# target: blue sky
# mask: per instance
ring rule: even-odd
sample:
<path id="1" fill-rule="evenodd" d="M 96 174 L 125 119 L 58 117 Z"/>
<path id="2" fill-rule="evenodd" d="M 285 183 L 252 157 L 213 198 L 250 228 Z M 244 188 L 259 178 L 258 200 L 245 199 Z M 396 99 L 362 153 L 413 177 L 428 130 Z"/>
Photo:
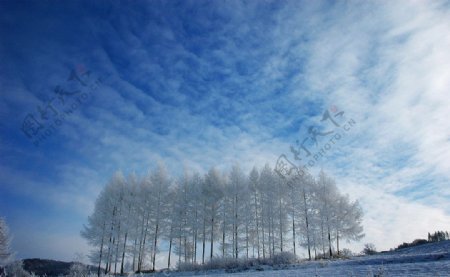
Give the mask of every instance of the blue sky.
<path id="1" fill-rule="evenodd" d="M 72 260 L 77 252 L 86 252 L 88 247 L 78 234 L 92 209 L 97 194 L 115 171 L 144 173 L 162 160 L 175 176 L 186 169 L 203 171 L 214 165 L 225 170 L 236 162 L 246 169 L 267 163 L 273 167 L 281 153 L 293 159 L 288 147 L 308 137 L 308 126 L 317 125 L 325 132 L 331 126 L 320 121 L 325 110 L 344 111 L 343 121 L 353 119 L 357 123 L 310 169 L 313 173 L 323 168 L 335 177 L 340 188 L 354 199 L 359 199 L 365 211 L 365 239 L 352 247 L 359 251 L 363 243 L 372 242 L 380 249 L 386 249 L 438 229 L 450 229 L 450 161 L 450 125 L 447 120 L 450 109 L 450 9 L 447 1 L 350 1 L 346 2 L 298 1 L 138 1 L 132 2 L 82 1 L 0 1 L 0 215 L 5 217 L 14 235 L 13 247 L 19 258 L 35 257 Z M 27 125 L 32 138 L 28 137 L 22 127 L 29 114 L 36 120 Z M 35 139 L 46 131 L 49 135 L 37 143 Z M 61 117 L 68 109 L 74 110 L 71 114 Z M 42 119 L 39 108 L 47 112 Z M 319 146 L 326 142 L 319 136 Z"/>

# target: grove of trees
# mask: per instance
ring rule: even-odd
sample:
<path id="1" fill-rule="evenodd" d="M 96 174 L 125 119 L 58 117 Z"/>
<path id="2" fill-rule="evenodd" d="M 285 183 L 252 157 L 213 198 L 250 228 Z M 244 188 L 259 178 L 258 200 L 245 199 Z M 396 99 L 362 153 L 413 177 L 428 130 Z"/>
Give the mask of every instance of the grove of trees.
<path id="1" fill-rule="evenodd" d="M 93 212 L 81 233 L 94 249 L 90 256 L 91 260 L 98 265 L 98 275 L 102 269 L 106 272 L 124 273 L 127 264 L 131 270 L 139 272 L 155 269 L 158 254 L 163 250 L 168 257 L 167 268 L 179 263 L 203 264 L 216 257 L 223 257 L 239 259 L 258 258 L 269 258 L 279 253 L 288 251 L 296 254 L 301 248 L 305 249 L 309 259 L 319 256 L 332 256 L 339 253 L 339 245 L 343 240 L 348 241 L 359 240 L 363 235 L 362 220 L 363 212 L 357 201 L 350 201 L 349 197 L 340 193 L 334 180 L 321 171 L 317 178 L 307 175 L 287 184 L 287 180 L 281 177 L 268 165 L 260 169 L 254 168 L 247 174 L 237 165 L 233 166 L 229 172 L 222 172 L 212 167 L 206 174 L 186 171 L 181 177 L 172 178 L 162 164 L 142 178 L 132 173 L 126 177 L 120 172 L 115 173 L 97 198 Z"/>

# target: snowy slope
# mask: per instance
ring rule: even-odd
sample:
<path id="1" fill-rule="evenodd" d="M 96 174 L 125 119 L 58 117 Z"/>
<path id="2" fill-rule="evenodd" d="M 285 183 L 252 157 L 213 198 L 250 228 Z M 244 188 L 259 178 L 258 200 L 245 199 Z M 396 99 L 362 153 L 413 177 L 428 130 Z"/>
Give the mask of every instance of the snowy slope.
<path id="1" fill-rule="evenodd" d="M 181 273 L 172 272 L 158 275 L 165 276 L 209 276 L 213 277 L 234 276 L 268 277 L 273 276 L 450 276 L 450 241 L 439 242 L 427 244 L 371 256 L 356 257 L 349 260 L 305 262 L 294 266 L 287 266 L 273 270 L 268 268 L 261 268 L 259 272 L 255 270 L 236 273 L 217 272 L 185 272 Z"/>

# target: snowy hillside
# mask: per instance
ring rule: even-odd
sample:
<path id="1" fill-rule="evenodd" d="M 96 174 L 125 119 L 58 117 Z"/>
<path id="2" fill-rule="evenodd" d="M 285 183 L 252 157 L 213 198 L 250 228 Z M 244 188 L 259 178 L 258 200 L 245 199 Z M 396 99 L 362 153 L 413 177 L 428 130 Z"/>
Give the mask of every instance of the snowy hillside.
<path id="1" fill-rule="evenodd" d="M 450 276 L 450 241 L 445 241 L 441 242 L 437 242 L 370 256 L 356 257 L 349 260 L 331 261 L 323 261 L 305 262 L 299 265 L 282 267 L 278 269 L 272 270 L 261 268 L 260 271 L 255 270 L 237 273 L 215 272 L 195 272 L 175 273 L 171 272 L 169 276 L 197 276 L 195 275 L 220 277 L 225 276 L 250 276 L 254 277 L 285 276 Z M 159 275 L 167 277 L 169 273 Z"/>

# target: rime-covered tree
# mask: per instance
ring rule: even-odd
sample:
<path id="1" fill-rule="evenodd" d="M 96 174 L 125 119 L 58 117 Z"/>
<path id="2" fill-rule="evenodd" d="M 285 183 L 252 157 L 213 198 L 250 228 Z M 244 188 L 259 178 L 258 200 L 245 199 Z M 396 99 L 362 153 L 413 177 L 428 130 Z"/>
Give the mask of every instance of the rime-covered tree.
<path id="1" fill-rule="evenodd" d="M 250 200 L 251 204 L 251 209 L 253 220 L 252 219 L 253 233 L 254 240 L 253 238 L 252 242 L 254 247 L 256 244 L 257 258 L 260 258 L 260 234 L 261 210 L 260 212 L 261 200 L 259 182 L 259 172 L 254 166 L 249 175 L 249 182 L 248 182 L 250 194 L 249 197 L 253 198 Z"/>
<path id="2" fill-rule="evenodd" d="M 158 249 L 158 240 L 160 236 L 161 231 L 165 229 L 165 225 L 163 220 L 168 213 L 169 208 L 168 205 L 169 187 L 171 182 L 164 166 L 161 163 L 156 170 L 151 174 L 150 179 L 153 189 L 153 193 L 149 196 L 152 197 L 151 201 L 154 205 L 150 216 L 150 222 L 153 227 L 154 225 L 153 236 L 153 241 L 152 266 L 152 270 L 155 271 L 156 256 Z"/>
<path id="3" fill-rule="evenodd" d="M 89 244 L 95 248 L 90 254 L 90 258 L 92 262 L 98 263 L 98 270 L 97 274 L 100 276 L 101 265 L 104 261 L 106 262 L 105 254 L 105 250 L 108 239 L 108 231 L 110 230 L 111 226 L 110 227 L 111 222 L 110 213 L 108 205 L 108 200 L 109 196 L 107 193 L 107 187 L 111 184 L 108 184 L 101 192 L 97 199 L 95 203 L 94 211 L 92 215 L 88 217 L 88 221 L 81 232 L 81 236 L 87 240 Z"/>
<path id="4" fill-rule="evenodd" d="M 334 224 L 336 242 L 336 246 L 338 254 L 340 254 L 339 241 L 340 239 L 344 239 L 348 242 L 354 241 L 358 241 L 364 237 L 362 223 L 363 212 L 361 207 L 358 202 L 359 201 L 350 202 L 348 195 L 340 196 L 335 203 L 336 216 Z"/>
<path id="5" fill-rule="evenodd" d="M 11 260 L 12 256 L 12 254 L 10 246 L 11 242 L 11 238 L 9 233 L 9 229 L 4 218 L 0 218 L 0 272 L 1 274 L 3 270 L 7 263 Z"/>
<path id="6" fill-rule="evenodd" d="M 210 259 L 212 259 L 214 254 L 214 242 L 216 239 L 217 234 L 216 234 L 219 223 L 218 221 L 220 204 L 223 196 L 222 185 L 224 181 L 223 177 L 217 169 L 213 168 L 209 170 L 204 179 L 203 196 L 206 202 L 206 207 L 205 214 L 208 222 L 207 224 L 210 234 L 209 238 L 210 244 Z"/>
<path id="7" fill-rule="evenodd" d="M 207 256 L 211 259 L 216 256 L 239 258 L 247 258 L 251 255 L 260 258 L 272 257 L 281 252 L 290 251 L 296 253 L 299 247 L 306 249 L 309 258 L 321 256 L 333 256 L 334 249 L 340 252 L 340 243 L 343 239 L 348 242 L 358 240 L 363 236 L 362 219 L 362 209 L 357 201 L 351 201 L 348 196 L 341 194 L 334 179 L 322 172 L 316 177 L 309 174 L 292 178 L 278 175 L 268 164 L 260 169 L 254 168 L 247 174 L 236 164 L 226 172 L 213 168 L 203 175 L 185 170 L 181 177 L 172 179 L 162 163 L 141 178 L 132 173 L 126 178 L 119 172 L 115 174 L 100 193 L 96 201 L 94 211 L 89 217 L 81 233 L 93 248 L 90 258 L 98 267 L 98 275 L 103 267 L 106 273 L 125 273 L 125 264 L 129 264 L 133 271 L 155 270 L 158 253 L 162 245 L 167 245 L 168 257 L 168 267 L 172 267 L 174 259 L 179 263 L 204 263 Z"/>

